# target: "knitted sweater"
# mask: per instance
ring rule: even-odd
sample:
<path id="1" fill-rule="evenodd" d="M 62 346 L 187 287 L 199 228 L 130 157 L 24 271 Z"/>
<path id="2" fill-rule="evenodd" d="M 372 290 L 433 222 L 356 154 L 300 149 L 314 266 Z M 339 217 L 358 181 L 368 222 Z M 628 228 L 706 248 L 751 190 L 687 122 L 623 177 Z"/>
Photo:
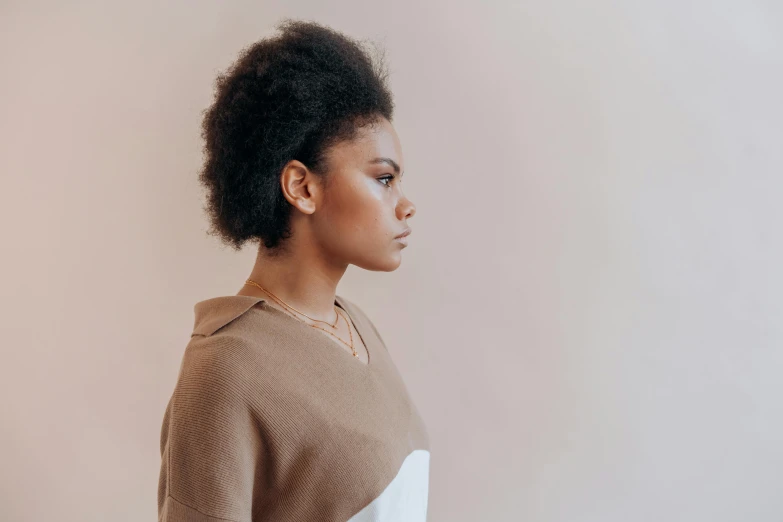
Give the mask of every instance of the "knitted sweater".
<path id="1" fill-rule="evenodd" d="M 202 522 L 371 522 L 427 522 L 430 447 L 426 428 L 375 326 L 357 305 L 337 295 L 335 304 L 347 312 L 368 350 L 368 363 L 360 361 L 325 333 L 302 322 L 266 302 L 265 298 L 235 295 L 210 298 L 195 305 L 195 326 L 185 349 L 175 388 L 166 408 L 161 429 L 161 465 L 158 489 L 159 522 L 197 521 Z"/>

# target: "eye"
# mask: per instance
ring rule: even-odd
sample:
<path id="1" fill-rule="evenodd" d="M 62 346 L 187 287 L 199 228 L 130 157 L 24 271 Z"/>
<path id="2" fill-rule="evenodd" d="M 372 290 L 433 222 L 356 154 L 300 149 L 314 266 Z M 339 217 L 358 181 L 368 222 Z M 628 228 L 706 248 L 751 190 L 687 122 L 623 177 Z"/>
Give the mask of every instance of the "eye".
<path id="1" fill-rule="evenodd" d="M 389 184 L 394 178 L 396 176 L 390 175 L 385 176 L 380 178 L 378 178 L 379 182 L 380 182 L 384 184 L 384 186 L 390 186 L 390 184 Z M 389 183 L 383 183 L 385 181 L 388 181 Z"/>

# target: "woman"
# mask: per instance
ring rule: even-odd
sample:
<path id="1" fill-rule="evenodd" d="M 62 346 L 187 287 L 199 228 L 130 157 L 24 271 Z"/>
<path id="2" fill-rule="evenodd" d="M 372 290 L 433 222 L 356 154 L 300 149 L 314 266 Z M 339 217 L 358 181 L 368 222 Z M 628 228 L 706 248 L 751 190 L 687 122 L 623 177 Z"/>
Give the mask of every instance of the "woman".
<path id="1" fill-rule="evenodd" d="M 391 123 L 393 104 L 384 73 L 355 41 L 328 28 L 309 22 L 285 20 L 277 27 L 282 34 L 247 47 L 229 71 L 218 78 L 216 96 L 203 121 L 206 161 L 200 179 L 207 189 L 211 232 L 238 251 L 246 241 L 258 242 L 258 256 L 248 279 L 235 295 L 210 298 L 195 305 L 195 326 L 184 354 L 176 386 L 165 411 L 161 435 L 161 465 L 158 495 L 159 521 L 297 521 L 426 521 L 430 446 L 425 426 L 376 328 L 360 307 L 335 292 L 349 264 L 373 271 L 393 271 L 398 267 L 415 207 L 402 191 L 403 162 L 399 141 Z"/>

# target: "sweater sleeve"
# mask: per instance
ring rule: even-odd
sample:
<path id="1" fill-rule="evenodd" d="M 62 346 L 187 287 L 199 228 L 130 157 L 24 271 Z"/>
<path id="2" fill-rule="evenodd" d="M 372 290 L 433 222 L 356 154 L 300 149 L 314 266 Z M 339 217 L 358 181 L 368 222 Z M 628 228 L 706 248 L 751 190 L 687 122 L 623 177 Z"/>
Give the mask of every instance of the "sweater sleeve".
<path id="1" fill-rule="evenodd" d="M 253 508 L 263 501 L 263 448 L 258 426 L 248 405 L 238 372 L 211 352 L 185 354 L 179 377 L 165 414 L 161 436 L 161 467 L 158 490 L 158 506 L 159 522 L 252 522 Z"/>

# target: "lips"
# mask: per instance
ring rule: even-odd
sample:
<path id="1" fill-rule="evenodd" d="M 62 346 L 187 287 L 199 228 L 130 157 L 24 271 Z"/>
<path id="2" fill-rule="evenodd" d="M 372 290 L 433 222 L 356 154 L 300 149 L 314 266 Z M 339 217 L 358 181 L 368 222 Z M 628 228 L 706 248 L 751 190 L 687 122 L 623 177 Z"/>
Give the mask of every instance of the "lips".
<path id="1" fill-rule="evenodd" d="M 406 230 L 399 235 L 394 238 L 397 239 L 398 239 L 406 237 L 412 232 L 411 228 L 407 228 Z"/>

